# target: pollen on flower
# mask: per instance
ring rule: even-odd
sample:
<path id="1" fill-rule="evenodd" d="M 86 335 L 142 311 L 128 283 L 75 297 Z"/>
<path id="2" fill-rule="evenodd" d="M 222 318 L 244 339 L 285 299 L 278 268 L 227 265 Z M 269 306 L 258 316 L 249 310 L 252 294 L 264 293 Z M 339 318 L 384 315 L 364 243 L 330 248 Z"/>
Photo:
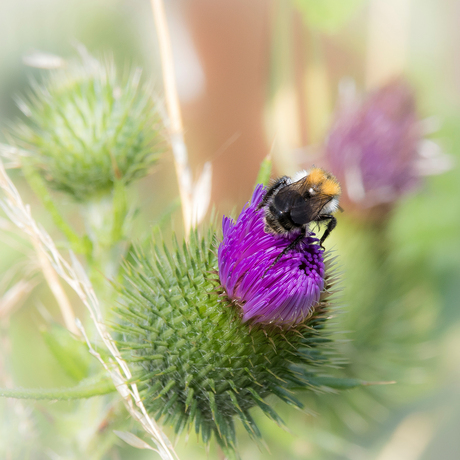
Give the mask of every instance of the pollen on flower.
<path id="1" fill-rule="evenodd" d="M 287 327 L 302 323 L 312 312 L 319 301 L 324 285 L 324 266 L 323 251 L 318 244 L 318 240 L 311 234 L 300 242 L 297 246 L 281 257 L 279 261 L 272 265 L 280 253 L 295 239 L 297 235 L 281 236 L 264 232 L 264 211 L 256 209 L 266 191 L 260 184 L 255 190 L 251 202 L 241 213 L 235 222 L 226 216 L 223 220 L 223 240 L 218 249 L 218 262 L 220 282 L 228 297 L 241 307 L 243 321 L 251 320 L 256 323 L 271 324 Z"/>

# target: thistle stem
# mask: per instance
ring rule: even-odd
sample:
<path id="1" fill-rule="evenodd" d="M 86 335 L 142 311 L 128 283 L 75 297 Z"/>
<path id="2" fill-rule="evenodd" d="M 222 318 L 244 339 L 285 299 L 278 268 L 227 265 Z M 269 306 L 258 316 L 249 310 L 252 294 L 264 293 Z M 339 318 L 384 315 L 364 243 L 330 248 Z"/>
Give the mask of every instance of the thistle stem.
<path id="1" fill-rule="evenodd" d="M 91 252 L 91 246 L 90 242 L 86 237 L 82 238 L 76 233 L 64 219 L 55 204 L 43 180 L 35 169 L 30 165 L 23 161 L 21 168 L 25 178 L 31 188 L 39 198 L 48 212 L 49 212 L 54 222 L 70 243 L 75 252 L 88 256 Z"/>
<path id="2" fill-rule="evenodd" d="M 112 381 L 104 378 L 98 382 L 93 382 L 85 384 L 81 384 L 75 387 L 67 388 L 41 389 L 34 389 L 16 388 L 14 389 L 0 388 L 0 397 L 20 399 L 47 400 L 72 400 L 89 398 L 112 393 L 116 391 L 115 387 Z"/>
<path id="3" fill-rule="evenodd" d="M 113 222 L 111 234 L 111 243 L 114 244 L 118 243 L 123 237 L 123 226 L 126 218 L 128 207 L 125 184 L 121 181 L 116 181 L 114 185 L 113 196 Z"/>

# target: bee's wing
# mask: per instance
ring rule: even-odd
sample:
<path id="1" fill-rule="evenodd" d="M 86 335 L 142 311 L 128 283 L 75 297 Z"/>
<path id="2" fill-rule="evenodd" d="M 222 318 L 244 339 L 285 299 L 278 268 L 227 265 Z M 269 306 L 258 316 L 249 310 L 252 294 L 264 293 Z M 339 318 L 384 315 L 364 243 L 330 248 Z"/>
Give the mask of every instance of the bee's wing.
<path id="1" fill-rule="evenodd" d="M 313 211 L 310 200 L 305 200 L 301 193 L 300 181 L 285 187 L 278 192 L 275 197 L 274 200 L 275 207 L 280 211 L 288 213 L 294 223 L 300 226 L 305 224 L 313 220 Z"/>
<path id="2" fill-rule="evenodd" d="M 301 195 L 290 185 L 283 188 L 275 195 L 274 200 L 275 207 L 280 211 L 287 212 L 295 206 L 297 206 L 300 202 L 304 201 Z"/>
<path id="3" fill-rule="evenodd" d="M 298 195 L 299 199 L 294 203 L 290 210 L 290 216 L 293 222 L 299 225 L 303 225 L 315 220 L 315 216 L 316 214 L 314 209 L 312 206 L 311 200 L 305 200 L 302 196 Z"/>
<path id="4" fill-rule="evenodd" d="M 331 200 L 330 196 L 322 194 L 318 194 L 309 198 L 306 200 L 301 196 L 299 195 L 301 199 L 296 201 L 291 208 L 290 213 L 291 218 L 296 224 L 301 225 L 317 220 L 324 206 Z"/>

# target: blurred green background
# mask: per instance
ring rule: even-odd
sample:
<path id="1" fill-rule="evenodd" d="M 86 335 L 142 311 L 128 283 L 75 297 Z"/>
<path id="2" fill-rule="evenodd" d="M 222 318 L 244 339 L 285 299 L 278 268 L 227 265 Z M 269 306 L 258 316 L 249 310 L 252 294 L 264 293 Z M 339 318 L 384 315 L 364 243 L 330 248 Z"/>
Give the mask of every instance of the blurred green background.
<path id="1" fill-rule="evenodd" d="M 338 344 L 351 363 L 345 367 L 346 374 L 370 381 L 398 381 L 395 385 L 367 387 L 342 394 L 303 398 L 315 415 L 297 412 L 280 404 L 277 408 L 291 431 L 287 433 L 254 411 L 270 450 L 254 445 L 239 426 L 241 458 L 421 460 L 460 459 L 460 231 L 460 175 L 457 158 L 460 146 L 460 0 L 288 0 L 171 0 L 166 3 L 187 143 L 193 172 L 197 176 L 206 160 L 213 163 L 212 203 L 219 215 L 240 209 L 249 197 L 262 159 L 272 150 L 276 174 L 290 174 L 321 159 L 320 154 L 337 105 L 340 81 L 350 76 L 360 92 L 373 91 L 393 77 L 405 76 L 415 89 L 419 117 L 437 128 L 429 136 L 451 157 L 451 170 L 422 179 L 418 189 L 399 198 L 381 220 L 345 209 L 328 243 L 338 253 L 343 273 L 343 314 L 335 321 L 348 332 Z M 26 92 L 31 78 L 40 79 L 45 70 L 31 67 L 24 58 L 42 52 L 73 58 L 76 44 L 81 43 L 95 56 L 112 55 L 118 67 L 140 66 L 161 95 L 162 85 L 156 36 L 150 2 L 146 0 L 3 0 L 0 4 L 0 122 L 3 143 L 8 141 L 8 128 L 19 115 L 14 96 Z M 2 216 L 0 223 L 1 238 L 0 281 L 0 386 L 52 387 L 76 384 L 50 350 L 48 332 L 62 322 L 55 301 L 38 271 L 31 248 Z M 102 397 L 79 403 L 58 403 L 0 400 L 0 459 L 120 459 L 155 458 L 155 453 L 133 449 L 114 436 L 111 431 L 127 424 L 128 415 L 114 398 Z M 171 153 L 166 153 L 152 174 L 135 185 L 140 212 L 136 222 L 136 237 L 146 236 L 178 194 Z M 51 220 L 17 171 L 13 169 L 10 173 L 37 220 L 54 236 Z M 176 449 L 180 458 L 224 458 L 214 445 L 208 454 L 192 433 L 187 444 L 182 436 Z M 181 231 L 180 212 L 176 212 L 164 232 Z M 66 197 L 60 199 L 71 217 L 75 204 Z M 78 317 L 87 313 L 69 292 Z M 24 273 L 29 273 L 27 284 L 11 290 Z"/>

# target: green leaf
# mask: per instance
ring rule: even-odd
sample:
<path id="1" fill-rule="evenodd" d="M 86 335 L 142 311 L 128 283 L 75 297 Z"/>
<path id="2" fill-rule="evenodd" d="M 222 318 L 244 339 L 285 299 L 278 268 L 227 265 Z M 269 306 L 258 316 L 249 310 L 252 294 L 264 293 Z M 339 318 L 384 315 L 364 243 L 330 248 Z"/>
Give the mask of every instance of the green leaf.
<path id="1" fill-rule="evenodd" d="M 302 14 L 304 21 L 311 27 L 318 30 L 329 33 L 335 33 L 339 31 L 364 2 L 364 0 L 293 0 L 294 5 L 299 9 Z"/>
<path id="2" fill-rule="evenodd" d="M 259 184 L 268 185 L 269 182 L 272 169 L 272 162 L 270 154 L 264 158 L 264 159 L 261 164 L 257 177 L 256 181 L 256 185 Z"/>
<path id="3" fill-rule="evenodd" d="M 82 380 L 88 376 L 90 360 L 90 355 L 86 344 L 72 336 L 67 329 L 57 324 L 52 324 L 50 328 L 42 332 L 43 339 L 51 352 L 67 375 L 77 382 Z"/>

